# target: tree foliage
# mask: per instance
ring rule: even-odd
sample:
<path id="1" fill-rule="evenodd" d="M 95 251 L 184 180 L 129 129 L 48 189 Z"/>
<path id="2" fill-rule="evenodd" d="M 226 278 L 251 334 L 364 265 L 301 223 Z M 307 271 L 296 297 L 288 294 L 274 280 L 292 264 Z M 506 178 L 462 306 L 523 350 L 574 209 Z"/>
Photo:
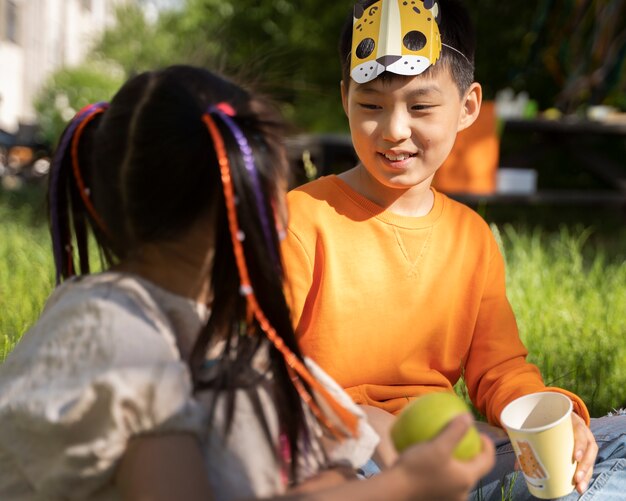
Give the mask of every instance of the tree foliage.
<path id="1" fill-rule="evenodd" d="M 340 28 L 352 5 L 352 0 L 341 0 L 323 5 L 318 1 L 304 0 L 297 2 L 282 0 L 265 1 L 251 0 L 226 1 L 222 0 L 188 0 L 185 9 L 177 15 L 165 16 L 162 27 L 177 33 L 178 49 L 177 60 L 216 68 L 255 88 L 270 94 L 283 103 L 285 112 L 295 123 L 309 130 L 336 130 L 346 128 L 341 110 L 339 92 L 340 70 L 337 47 Z"/>
<path id="2" fill-rule="evenodd" d="M 106 30 L 96 44 L 92 52 L 98 58 L 113 61 L 122 68 L 127 76 L 144 71 L 169 64 L 180 56 L 177 46 L 177 31 L 167 29 L 164 18 L 151 21 L 147 18 L 143 9 L 138 5 L 130 3 L 120 5 L 116 11 L 116 23 L 115 28 Z"/>
<path id="3" fill-rule="evenodd" d="M 177 63 L 187 63 L 208 67 L 226 73 L 242 83 L 273 96 L 280 102 L 287 117 L 302 130 L 331 132 L 348 130 L 340 100 L 339 83 L 341 76 L 337 47 L 340 29 L 353 4 L 353 0 L 322 2 L 318 0 L 185 0 L 181 9 L 164 12 L 156 19 L 148 19 L 140 5 L 122 7 L 118 10 L 116 27 L 105 32 L 97 44 L 90 59 L 113 61 L 127 77 L 142 71 Z M 517 91 L 526 90 L 544 108 L 558 105 L 565 111 L 572 111 L 587 103 L 609 102 L 626 108 L 626 30 L 623 20 L 626 15 L 626 0 L 541 0 L 514 3 L 497 0 L 465 0 L 476 27 L 477 37 L 476 79 L 482 83 L 486 99 L 491 99 L 500 88 L 511 87 Z M 55 77 L 48 87 L 68 84 L 77 86 L 74 90 L 88 96 L 87 88 L 109 88 L 105 82 L 120 81 L 95 72 L 93 84 L 85 82 L 92 70 L 85 69 L 62 78 Z M 44 128 L 52 119 L 49 112 L 42 116 Z"/>
<path id="4" fill-rule="evenodd" d="M 529 63 L 538 68 L 551 80 L 556 105 L 566 111 L 572 112 L 582 105 L 606 102 L 626 107 L 626 99 L 624 95 L 626 88 L 626 0 L 569 0 L 557 2 L 543 2 L 537 18 L 536 36 L 530 48 Z"/>
<path id="5" fill-rule="evenodd" d="M 337 46 L 340 28 L 351 8 L 352 0 L 341 0 L 322 7 L 318 1 L 303 0 L 298 3 L 285 0 L 260 1 L 256 0 L 187 0 L 183 9 L 164 13 L 154 22 L 149 22 L 138 6 L 126 6 L 118 10 L 116 28 L 106 31 L 93 52 L 98 57 L 114 61 L 122 67 L 127 76 L 146 70 L 178 63 L 188 63 L 216 69 L 257 90 L 269 94 L 280 102 L 287 117 L 303 129 L 331 131 L 345 129 L 346 125 L 341 109 L 339 89 L 340 73 Z"/>
<path id="6" fill-rule="evenodd" d="M 574 112 L 591 104 L 612 104 L 626 109 L 626 0 L 540 0 L 516 3 L 493 0 L 468 0 L 477 30 L 478 47 L 477 54 L 477 78 L 484 86 L 487 97 L 493 97 L 497 90 L 509 86 L 518 91 L 525 90 L 545 108 L 555 106 L 566 112 Z"/>
<path id="7" fill-rule="evenodd" d="M 109 100 L 120 86 L 124 79 L 124 74 L 117 68 L 109 63 L 93 62 L 79 67 L 62 69 L 51 76 L 37 96 L 35 103 L 42 141 L 51 146 L 55 145 L 67 123 L 77 111 L 88 104 L 104 100 Z"/>

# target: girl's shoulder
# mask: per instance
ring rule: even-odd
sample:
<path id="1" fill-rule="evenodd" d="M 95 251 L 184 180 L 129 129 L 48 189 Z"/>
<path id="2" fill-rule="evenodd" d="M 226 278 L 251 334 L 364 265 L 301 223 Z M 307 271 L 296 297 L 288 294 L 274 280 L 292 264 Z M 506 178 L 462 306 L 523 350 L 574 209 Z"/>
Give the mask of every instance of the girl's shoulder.
<path id="1" fill-rule="evenodd" d="M 54 376 L 57 381 L 73 373 L 92 372 L 98 368 L 114 367 L 128 363 L 144 363 L 149 364 L 181 359 L 179 336 L 193 336 L 202 320 L 197 312 L 194 320 L 192 307 L 187 300 L 168 293 L 137 277 L 115 272 L 107 272 L 73 278 L 58 286 L 49 299 L 39 319 L 22 337 L 0 368 L 0 385 L 7 380 L 9 374 L 15 377 L 22 376 L 33 381 Z M 186 329 L 181 329 L 181 318 L 188 318 Z"/>
<path id="2" fill-rule="evenodd" d="M 25 478 L 35 479 L 42 492 L 59 493 L 59 499 L 79 484 L 86 499 L 107 486 L 131 436 L 148 433 L 187 432 L 200 436 L 206 428 L 206 413 L 194 401 L 187 365 L 181 358 L 170 319 L 161 309 L 141 280 L 115 273 L 105 273 L 69 280 L 56 289 L 38 321 L 22 338 L 0 367 L 0 459 L 21 467 L 6 474 L 26 489 Z"/>
<path id="3" fill-rule="evenodd" d="M 130 329 L 142 332 L 151 331 L 162 333 L 172 331 L 163 309 L 152 294 L 147 282 L 139 278 L 127 274 L 111 272 L 79 276 L 71 279 L 58 286 L 49 299 L 40 318 L 33 328 L 25 335 L 26 339 L 32 330 L 37 331 L 43 329 L 65 337 L 78 335 L 82 331 L 90 331 L 90 337 L 95 341 L 114 338 L 119 331 Z"/>
<path id="4" fill-rule="evenodd" d="M 112 319 L 132 317 L 159 331 L 196 332 L 207 319 L 209 314 L 208 308 L 190 299 L 170 292 L 139 276 L 122 272 L 109 271 L 101 273 L 79 276 L 67 281 L 58 287 L 46 305 L 42 318 L 49 314 L 49 310 L 62 310 L 67 314 L 83 319 L 89 316 L 89 311 L 94 314 L 106 312 Z"/>

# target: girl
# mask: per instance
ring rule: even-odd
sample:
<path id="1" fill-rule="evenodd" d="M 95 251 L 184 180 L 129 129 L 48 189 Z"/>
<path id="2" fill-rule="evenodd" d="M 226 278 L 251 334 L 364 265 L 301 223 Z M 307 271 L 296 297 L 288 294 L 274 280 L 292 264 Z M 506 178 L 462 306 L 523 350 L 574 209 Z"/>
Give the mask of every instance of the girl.
<path id="1" fill-rule="evenodd" d="M 288 495 L 296 499 L 322 498 L 401 499 L 445 497 L 460 500 L 493 462 L 491 447 L 486 441 L 483 454 L 469 464 L 451 460 L 451 451 L 468 426 L 467 418 L 457 420 L 436 441 L 409 450 L 392 469 L 368 481 L 343 482 L 369 458 L 378 439 L 347 395 L 311 361 L 303 359 L 296 342 L 284 296 L 279 241 L 286 220 L 283 199 L 287 178 L 286 158 L 280 144 L 280 119 L 268 104 L 221 77 L 201 69 L 176 65 L 160 71 L 144 73 L 127 82 L 109 104 L 100 103 L 81 110 L 64 132 L 50 175 L 50 222 L 58 284 L 38 322 L 22 339 L 0 369 L 0 498 L 15 500 L 97 499 L 206 500 Z M 106 271 L 91 274 L 88 231 L 92 231 Z"/>

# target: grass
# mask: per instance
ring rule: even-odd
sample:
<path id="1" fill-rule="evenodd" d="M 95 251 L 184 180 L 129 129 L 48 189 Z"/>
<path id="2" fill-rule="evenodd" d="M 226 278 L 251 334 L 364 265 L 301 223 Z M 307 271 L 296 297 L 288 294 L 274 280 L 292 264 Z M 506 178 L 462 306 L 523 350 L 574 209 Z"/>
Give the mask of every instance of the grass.
<path id="1" fill-rule="evenodd" d="M 41 214 L 41 199 L 36 201 L 37 192 L 29 191 L 22 193 L 0 192 L 0 268 L 0 361 L 3 360 L 21 336 L 39 315 L 45 300 L 53 288 L 53 262 L 51 254 L 51 247 L 45 220 Z"/>
<path id="2" fill-rule="evenodd" d="M 502 239 L 507 266 L 508 296 L 516 315 L 522 339 L 530 351 L 529 360 L 539 366 L 547 384 L 566 388 L 583 397 L 593 416 L 603 414 L 617 407 L 626 406 L 626 336 L 626 280 L 625 235 L 623 230 L 614 234 L 610 240 L 603 239 L 591 229 L 562 227 L 558 232 L 546 234 L 540 230 L 520 231 L 505 225 L 498 234 Z"/>
<path id="3" fill-rule="evenodd" d="M 501 243 L 507 264 L 508 296 L 516 314 L 522 338 L 530 352 L 529 360 L 539 366 L 547 383 L 569 389 L 582 397 L 589 406 L 592 416 L 602 415 L 616 408 L 626 406 L 626 316 L 623 309 L 626 304 L 626 230 L 597 232 L 587 227 L 564 227 L 554 232 L 535 227 L 519 227 L 503 224 L 493 229 Z M 0 346 L 0 362 L 6 356 L 23 333 L 36 319 L 53 287 L 53 266 L 45 219 L 42 215 L 42 197 L 39 190 L 26 190 L 22 193 L 10 194 L 0 191 Z"/>

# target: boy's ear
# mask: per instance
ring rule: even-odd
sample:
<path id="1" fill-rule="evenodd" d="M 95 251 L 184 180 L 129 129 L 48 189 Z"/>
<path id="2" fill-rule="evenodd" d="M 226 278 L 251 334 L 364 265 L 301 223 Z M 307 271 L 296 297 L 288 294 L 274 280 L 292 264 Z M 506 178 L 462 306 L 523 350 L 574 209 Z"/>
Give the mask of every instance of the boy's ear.
<path id="1" fill-rule="evenodd" d="M 349 116 L 348 111 L 348 90 L 343 80 L 341 81 L 340 82 L 340 87 L 342 103 L 343 108 L 346 115 L 347 116 Z"/>
<path id="2" fill-rule="evenodd" d="M 482 100 L 482 89 L 479 83 L 475 82 L 470 85 L 469 90 L 467 90 L 463 99 L 461 113 L 459 118 L 458 131 L 465 129 L 474 123 L 478 116 L 480 111 Z"/>

